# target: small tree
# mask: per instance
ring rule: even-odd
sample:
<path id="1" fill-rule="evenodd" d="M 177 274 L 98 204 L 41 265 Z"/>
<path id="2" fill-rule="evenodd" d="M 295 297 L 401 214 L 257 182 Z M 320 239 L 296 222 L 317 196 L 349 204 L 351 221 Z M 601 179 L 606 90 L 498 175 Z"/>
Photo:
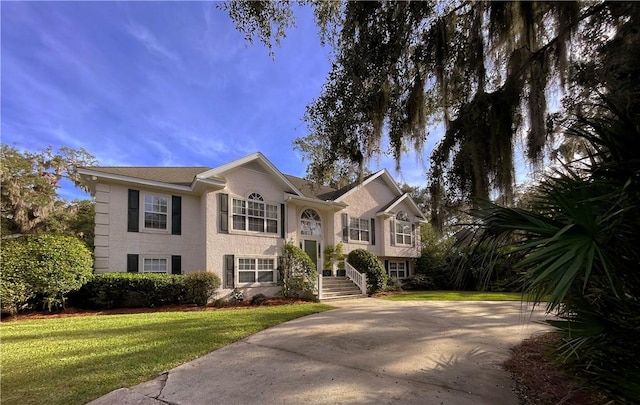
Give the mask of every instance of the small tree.
<path id="1" fill-rule="evenodd" d="M 315 266 L 309 257 L 306 252 L 296 246 L 292 243 L 287 243 L 282 247 L 281 280 L 283 287 L 283 295 L 286 297 L 309 297 L 313 294 L 317 277 Z"/>
<path id="2" fill-rule="evenodd" d="M 2 270 L 0 278 L 2 287 L 0 301 L 8 306 L 10 310 L 15 311 L 26 305 L 28 301 L 33 300 L 50 310 L 55 307 L 64 307 L 67 294 L 71 291 L 79 288 L 92 276 L 92 256 L 83 243 L 74 237 L 58 235 L 39 235 L 41 236 L 23 237 L 2 242 Z"/>
<path id="3" fill-rule="evenodd" d="M 74 149 L 63 147 L 55 152 L 51 147 L 36 152 L 22 151 L 3 144 L 0 150 L 0 179 L 2 187 L 0 202 L 0 209 L 3 233 L 33 233 L 45 224 L 52 214 L 56 212 L 56 194 L 60 181 L 65 178 L 73 182 L 76 186 L 86 190 L 86 186 L 77 171 L 78 167 L 95 164 L 95 158 L 83 149 Z"/>
<path id="4" fill-rule="evenodd" d="M 384 288 L 387 283 L 387 276 L 383 265 L 376 255 L 364 249 L 357 249 L 352 251 L 348 254 L 347 261 L 358 271 L 367 275 L 367 284 L 369 293 L 374 293 Z"/>

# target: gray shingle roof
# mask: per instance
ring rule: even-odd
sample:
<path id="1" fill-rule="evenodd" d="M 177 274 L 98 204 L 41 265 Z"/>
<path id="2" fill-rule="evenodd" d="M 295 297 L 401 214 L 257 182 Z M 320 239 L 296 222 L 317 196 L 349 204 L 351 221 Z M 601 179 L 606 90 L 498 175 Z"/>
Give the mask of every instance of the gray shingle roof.
<path id="1" fill-rule="evenodd" d="M 191 185 L 196 175 L 211 169 L 207 167 L 106 167 L 96 166 L 87 168 L 93 171 L 142 179 L 146 180 L 162 182 L 177 185 L 187 186 Z"/>
<path id="2" fill-rule="evenodd" d="M 299 190 L 302 192 L 305 197 L 316 198 L 326 200 L 331 198 L 325 198 L 325 196 L 330 194 L 335 193 L 336 190 L 332 188 L 320 185 L 316 185 L 308 180 L 298 177 L 290 175 L 283 175 Z"/>

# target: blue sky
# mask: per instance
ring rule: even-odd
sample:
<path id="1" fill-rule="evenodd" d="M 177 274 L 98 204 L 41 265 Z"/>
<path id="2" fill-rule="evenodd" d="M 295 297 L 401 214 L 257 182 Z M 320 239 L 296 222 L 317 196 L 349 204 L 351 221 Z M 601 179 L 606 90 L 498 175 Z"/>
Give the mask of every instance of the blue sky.
<path id="1" fill-rule="evenodd" d="M 291 148 L 294 138 L 307 135 L 302 119 L 306 105 L 319 95 L 330 66 L 330 49 L 321 46 L 310 8 L 296 9 L 296 28 L 291 28 L 271 59 L 268 49 L 259 43 L 248 44 L 225 13 L 212 2 L 1 2 L 1 134 L 3 143 L 32 151 L 49 146 L 83 148 L 96 157 L 100 165 L 147 166 L 217 166 L 257 151 L 264 153 L 282 172 L 303 177 L 307 163 Z M 425 163 L 418 162 L 413 154 L 403 158 L 401 173 L 395 172 L 393 162 L 384 156 L 369 165 L 372 170 L 387 167 L 398 181 L 416 185 L 425 183 Z M 66 198 L 83 198 L 87 196 L 66 184 L 59 193 Z"/>

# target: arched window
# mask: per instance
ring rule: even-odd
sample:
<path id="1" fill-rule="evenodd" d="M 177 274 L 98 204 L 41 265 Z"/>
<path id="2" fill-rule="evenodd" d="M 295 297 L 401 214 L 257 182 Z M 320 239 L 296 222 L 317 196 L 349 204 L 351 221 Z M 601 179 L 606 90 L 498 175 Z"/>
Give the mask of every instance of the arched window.
<path id="1" fill-rule="evenodd" d="M 406 212 L 401 210 L 399 211 L 398 211 L 396 215 L 396 219 L 400 221 L 408 222 L 408 216 Z"/>
<path id="2" fill-rule="evenodd" d="M 301 235 L 308 236 L 320 237 L 322 233 L 321 232 L 321 218 L 315 210 L 307 209 L 302 212 L 301 218 L 301 224 L 300 228 Z"/>

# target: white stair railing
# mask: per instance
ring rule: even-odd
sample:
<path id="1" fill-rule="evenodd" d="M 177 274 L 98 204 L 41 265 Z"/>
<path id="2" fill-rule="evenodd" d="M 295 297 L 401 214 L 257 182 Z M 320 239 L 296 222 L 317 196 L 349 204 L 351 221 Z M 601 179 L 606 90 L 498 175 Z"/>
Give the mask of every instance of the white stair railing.
<path id="1" fill-rule="evenodd" d="M 359 287 L 363 295 L 367 295 L 367 277 L 365 273 L 361 273 L 357 271 L 354 267 L 349 264 L 345 258 L 344 263 L 346 276 Z"/>
<path id="2" fill-rule="evenodd" d="M 321 300 L 323 297 L 322 291 L 323 289 L 323 277 L 322 272 L 319 272 L 318 275 L 317 287 L 318 289 L 318 300 Z"/>

